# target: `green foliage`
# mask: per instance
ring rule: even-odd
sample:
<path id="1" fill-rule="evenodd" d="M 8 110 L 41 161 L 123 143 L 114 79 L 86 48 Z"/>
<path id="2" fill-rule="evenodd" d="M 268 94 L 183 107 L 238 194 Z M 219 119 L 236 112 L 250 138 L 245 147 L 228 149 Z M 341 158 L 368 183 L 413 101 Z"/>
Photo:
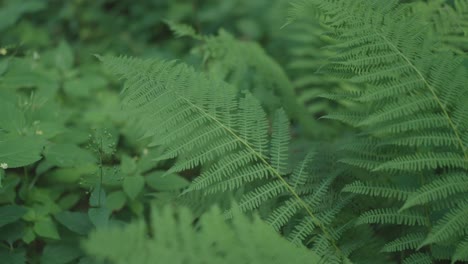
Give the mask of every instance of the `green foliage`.
<path id="1" fill-rule="evenodd" d="M 317 263 L 320 258 L 304 248 L 295 246 L 283 239 L 259 218 L 255 217 L 251 220 L 240 212 L 236 211 L 232 220 L 228 224 L 224 219 L 221 211 L 216 207 L 210 210 L 197 221 L 196 227 L 193 226 L 194 217 L 187 208 L 174 209 L 169 207 L 159 209 L 153 208 L 148 228 L 143 221 L 131 223 L 123 228 L 115 227 L 101 230 L 92 233 L 84 245 L 86 251 L 102 260 L 108 260 L 114 263 L 152 263 L 156 260 L 163 263 L 263 263 L 267 261 L 271 263 L 304 263 L 308 262 Z"/>
<path id="2" fill-rule="evenodd" d="M 444 25 L 436 24 L 433 31 L 426 26 L 427 20 L 434 18 L 407 11 L 415 7 L 411 4 L 399 4 L 395 1 L 320 1 L 305 1 L 294 7 L 297 14 L 306 5 L 316 6 L 335 43 L 328 47 L 334 51 L 324 69 L 332 74 L 360 85 L 361 89 L 353 93 L 343 90 L 339 96 L 327 96 L 333 100 L 344 98 L 358 103 L 347 108 L 347 115 L 329 115 L 328 118 L 336 119 L 351 125 L 361 131 L 360 137 L 366 137 L 361 146 L 355 144 L 349 147 L 350 155 L 360 155 L 359 160 L 346 158 L 343 162 L 361 168 L 381 177 L 388 177 L 389 181 L 400 181 L 397 185 L 389 184 L 355 182 L 345 187 L 343 191 L 405 201 L 401 210 L 383 208 L 369 211 L 362 214 L 357 223 L 420 225 L 427 225 L 425 239 L 421 240 L 421 233 L 417 233 L 419 243 L 395 247 L 402 251 L 413 248 L 419 249 L 430 244 L 450 245 L 455 248 L 464 236 L 463 230 L 466 226 L 466 203 L 461 193 L 467 193 L 463 187 L 467 170 L 467 133 L 466 104 L 466 71 L 462 57 L 447 51 L 440 40 L 448 39 L 450 34 L 459 34 L 461 26 L 455 30 L 451 21 Z M 403 261 L 410 263 L 432 263 L 431 248 L 425 248 L 430 254 L 416 253 Z M 402 172 L 405 178 L 415 178 L 419 182 L 411 193 L 405 190 L 406 181 L 400 176 Z M 465 2 L 457 1 L 455 10 L 446 6 L 449 13 L 461 14 Z M 411 243 L 406 240 L 414 238 L 413 228 L 408 228 L 408 237 L 397 243 Z M 446 5 L 441 1 L 428 8 L 440 8 L 441 16 L 446 15 L 441 6 Z M 446 208 L 435 206 L 441 199 L 451 203 Z"/>
<path id="3" fill-rule="evenodd" d="M 201 168 L 201 174 L 192 181 L 185 193 L 199 191 L 207 195 L 227 192 L 238 191 L 239 208 L 243 211 L 250 211 L 260 207 L 273 206 L 278 207 L 269 217 L 277 230 L 291 222 L 288 238 L 296 243 L 300 243 L 320 232 L 322 237 L 316 243 L 324 243 L 320 256 L 336 251 L 339 258 L 347 258 L 337 245 L 338 234 L 335 238 L 328 227 L 346 204 L 348 199 L 330 199 L 331 207 L 321 209 L 316 212 L 312 209 L 327 198 L 330 185 L 337 176 L 338 172 L 310 170 L 311 156 L 307 156 L 290 175 L 289 163 L 289 126 L 286 114 L 280 109 L 275 112 L 272 122 L 270 135 L 266 114 L 257 100 L 248 92 L 237 91 L 234 87 L 216 78 L 209 78 L 185 65 L 172 62 L 126 58 L 105 57 L 101 59 L 107 68 L 121 78 L 126 80 L 123 95 L 123 101 L 127 114 L 140 117 L 145 137 L 151 138 L 151 146 L 161 146 L 165 149 L 159 159 L 179 158 L 166 173 L 172 173 Z M 321 162 L 334 162 L 325 156 Z"/>
<path id="4" fill-rule="evenodd" d="M 35 12 L 44 8 L 44 4 L 38 1 L 28 1 L 25 3 L 20 3 L 13 1 L 7 1 L 7 3 L 2 3 L 5 5 L 0 11 L 0 31 L 11 26 L 15 24 L 20 17 L 25 14 L 31 12 Z"/>
<path id="5" fill-rule="evenodd" d="M 460 263 L 468 262 L 468 114 L 467 65 L 468 0 L 401 1 L 395 0 L 317 0 L 135 1 L 121 0 L 22 1 L 0 0 L 0 212 L 0 263 L 86 264 L 121 263 Z"/>

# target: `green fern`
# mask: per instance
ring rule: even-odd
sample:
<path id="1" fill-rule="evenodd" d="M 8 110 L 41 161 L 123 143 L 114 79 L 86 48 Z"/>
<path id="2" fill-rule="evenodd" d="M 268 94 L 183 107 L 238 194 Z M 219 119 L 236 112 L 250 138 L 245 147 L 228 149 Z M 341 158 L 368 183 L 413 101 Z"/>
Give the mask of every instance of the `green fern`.
<path id="1" fill-rule="evenodd" d="M 415 14 L 413 4 L 400 4 L 396 1 L 379 0 L 369 1 L 321 1 L 307 0 L 294 4 L 292 14 L 298 14 L 311 6 L 317 9 L 322 22 L 329 28 L 335 43 L 327 47 L 333 51 L 328 63 L 322 68 L 327 72 L 356 84 L 361 90 L 352 92 L 344 89 L 339 94 L 325 96 L 336 101 L 344 99 L 357 102 L 349 107 L 352 113 L 327 115 L 326 118 L 339 120 L 362 131 L 356 142 L 346 147 L 350 157 L 342 158 L 343 163 L 366 171 L 374 178 L 380 178 L 374 183 L 360 181 L 346 186 L 343 191 L 386 198 L 404 202 L 402 209 L 376 209 L 363 214 L 356 223 L 422 225 L 427 226 L 425 239 L 419 246 L 449 243 L 454 249 L 465 235 L 457 231 L 468 225 L 467 206 L 462 194 L 467 191 L 464 187 L 468 170 L 468 124 L 467 113 L 468 97 L 466 69 L 461 56 L 447 50 L 450 34 L 459 34 L 463 27 L 453 28 L 455 18 L 443 25 L 433 18 L 434 28 L 427 27 L 428 16 Z M 426 248 L 429 253 L 417 253 L 408 258 L 404 263 L 432 263 L 432 257 L 436 258 L 436 249 Z M 456 1 L 454 14 L 458 18 L 464 14 L 465 1 Z M 435 206 L 440 199 L 451 200 L 452 204 L 448 210 Z M 402 187 L 409 182 L 414 182 L 412 194 Z M 413 235 L 413 227 L 408 227 L 407 233 Z M 435 10 L 442 13 L 439 5 Z M 448 34 L 439 34 L 445 29 Z M 455 181 L 461 184 L 455 187 Z M 403 251 L 409 248 L 399 247 Z M 396 185 L 391 182 L 401 182 Z"/>
<path id="2" fill-rule="evenodd" d="M 406 235 L 398 238 L 386 244 L 382 249 L 383 252 L 393 252 L 404 251 L 409 249 L 413 250 L 418 248 L 419 246 L 423 241 L 426 235 L 425 233 L 421 232 L 417 233 L 409 233 Z"/>
<path id="3" fill-rule="evenodd" d="M 376 197 L 389 198 L 395 199 L 400 201 L 404 201 L 413 193 L 409 190 L 406 190 L 399 186 L 392 186 L 380 184 L 365 183 L 360 181 L 357 181 L 345 186 L 342 190 L 344 192 L 348 192 Z"/>
<path id="4" fill-rule="evenodd" d="M 107 260 L 113 263 L 135 263 L 139 264 L 152 263 L 250 263 L 254 264 L 261 263 L 320 263 L 320 257 L 302 247 L 296 247 L 279 236 L 256 215 L 252 220 L 243 215 L 239 211 L 235 211 L 232 221 L 226 222 L 220 210 L 216 207 L 211 209 L 199 219 L 196 226 L 192 224 L 195 218 L 187 208 L 172 209 L 170 206 L 160 209 L 153 208 L 150 222 L 148 226 L 142 221 L 132 223 L 122 228 L 112 227 L 93 232 L 83 246 L 89 254 L 99 260 Z"/>
<path id="5" fill-rule="evenodd" d="M 422 186 L 411 195 L 410 195 L 401 209 L 404 210 L 417 205 L 425 204 L 429 204 L 435 201 L 447 198 L 458 193 L 464 193 L 468 192 L 468 178 L 466 174 L 457 173 L 453 175 L 449 175 L 443 178 L 434 180 L 428 184 Z"/>
<path id="6" fill-rule="evenodd" d="M 239 202 L 240 210 L 247 211 L 255 209 L 268 202 L 282 198 L 289 198 L 291 202 L 283 204 L 291 210 L 298 210 L 310 227 L 304 232 L 300 226 L 297 231 L 301 233 L 301 241 L 318 231 L 323 234 L 332 250 L 326 254 L 343 256 L 328 226 L 340 210 L 346 203 L 347 199 L 329 211 L 319 212 L 325 215 L 319 218 L 309 202 L 319 202 L 323 197 L 314 198 L 315 181 L 311 181 L 306 189 L 298 184 L 308 178 L 305 171 L 295 172 L 291 182 L 288 176 L 289 139 L 289 126 L 285 113 L 281 110 L 277 110 L 272 126 L 274 130 L 270 137 L 266 116 L 259 102 L 249 93 L 239 92 L 232 86 L 218 79 L 211 79 L 183 64 L 126 58 L 104 57 L 102 62 L 112 72 L 126 80 L 123 95 L 123 104 L 129 115 L 141 117 L 142 127 L 147 137 L 151 138 L 151 145 L 160 145 L 167 148 L 159 159 L 169 159 L 178 157 L 174 165 L 166 174 L 202 167 L 201 175 L 195 178 L 186 192 L 200 191 L 209 194 L 237 190 L 247 184 L 254 187 L 244 193 Z M 321 187 L 326 188 L 329 184 Z"/>
<path id="7" fill-rule="evenodd" d="M 466 239 L 461 243 L 460 243 L 456 249 L 455 253 L 453 255 L 452 260 L 452 264 L 456 262 L 457 261 L 468 261 L 468 239 Z"/>
<path id="8" fill-rule="evenodd" d="M 206 36 L 197 34 L 193 28 L 187 25 L 171 22 L 167 22 L 169 26 L 176 36 L 181 37 L 187 36 L 200 41 L 200 45 L 193 48 L 192 52 L 199 55 L 203 61 L 203 66 L 206 72 L 213 76 L 217 76 L 229 83 L 234 85 L 241 90 L 248 90 L 256 97 L 269 112 L 274 112 L 278 107 L 283 107 L 290 117 L 300 125 L 305 135 L 314 135 L 318 127 L 309 116 L 303 104 L 297 101 L 297 97 L 294 92 L 293 85 L 279 64 L 270 57 L 261 46 L 254 42 L 237 39 L 226 31 L 220 30 L 216 36 Z"/>
<path id="9" fill-rule="evenodd" d="M 429 264 L 433 263 L 433 262 L 430 256 L 424 253 L 415 253 L 404 259 L 403 264 Z"/>
<path id="10" fill-rule="evenodd" d="M 336 135 L 339 130 L 334 123 L 327 124 L 324 120 L 317 120 L 323 115 L 335 112 L 352 102 L 342 97 L 333 102 L 322 100 L 322 97 L 326 97 L 332 91 L 336 91 L 342 89 L 351 93 L 356 89 L 349 83 L 338 79 L 333 76 L 322 73 L 321 68 L 326 61 L 328 56 L 334 55 L 333 51 L 322 47 L 334 43 L 334 40 L 325 34 L 327 29 L 324 25 L 319 23 L 316 18 L 316 11 L 313 7 L 305 6 L 300 6 L 300 14 L 296 14 L 294 21 L 290 21 L 278 33 L 280 43 L 285 43 L 286 61 L 286 69 L 293 83 L 296 97 L 298 102 L 303 105 L 315 127 L 314 136 L 321 138 L 329 138 Z"/>
<path id="11" fill-rule="evenodd" d="M 412 12 L 416 13 L 420 13 L 424 12 L 427 19 L 433 27 L 434 33 L 442 39 L 444 45 L 449 49 L 459 54 L 465 53 L 468 48 L 468 43 L 466 39 L 468 31 L 468 1 L 464 0 L 456 0 L 451 4 L 441 0 L 435 0 L 437 1 L 421 2 L 415 3 Z"/>

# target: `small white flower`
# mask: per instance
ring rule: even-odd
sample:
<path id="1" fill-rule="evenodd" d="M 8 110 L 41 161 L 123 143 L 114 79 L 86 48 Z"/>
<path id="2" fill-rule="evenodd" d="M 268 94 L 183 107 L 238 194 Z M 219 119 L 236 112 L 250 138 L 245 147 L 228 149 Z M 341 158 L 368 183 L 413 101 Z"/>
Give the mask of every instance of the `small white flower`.
<path id="1" fill-rule="evenodd" d="M 8 167 L 8 164 L 6 163 L 1 163 L 0 166 L 0 168 L 5 169 L 9 168 Z"/>
<path id="2" fill-rule="evenodd" d="M 41 130 L 37 130 L 35 133 L 38 135 L 43 135 L 43 131 Z"/>
<path id="3" fill-rule="evenodd" d="M 144 148 L 143 151 L 143 155 L 147 155 L 149 152 L 147 148 Z"/>
<path id="4" fill-rule="evenodd" d="M 0 55 L 7 55 L 8 52 L 6 48 L 0 48 Z"/>

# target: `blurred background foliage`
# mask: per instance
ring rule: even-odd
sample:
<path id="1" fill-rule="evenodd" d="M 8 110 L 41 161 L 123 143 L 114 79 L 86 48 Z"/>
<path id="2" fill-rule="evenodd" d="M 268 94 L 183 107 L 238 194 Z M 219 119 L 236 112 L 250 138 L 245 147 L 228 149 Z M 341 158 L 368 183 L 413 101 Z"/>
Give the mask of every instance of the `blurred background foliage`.
<path id="1" fill-rule="evenodd" d="M 203 50 L 204 43 L 192 38 L 176 39 L 166 21 L 192 25 L 199 35 L 216 36 L 223 29 L 218 38 L 248 43 L 244 48 L 266 59 L 261 46 L 280 63 L 287 62 L 289 54 L 285 52 L 285 39 L 288 29 L 279 29 L 286 23 L 288 0 L 207 0 L 199 1 L 177 0 L 68 0 L 0 0 L 0 242 L 0 263 L 93 263 L 77 245 L 93 228 L 123 223 L 148 212 L 149 204 L 166 204 L 174 201 L 182 188 L 186 187 L 194 172 L 162 178 L 169 164 L 153 161 L 161 150 L 146 147 L 148 142 L 139 140 L 142 136 L 136 120 L 126 120 L 121 111 L 119 94 L 121 86 L 103 70 L 95 55 L 129 55 L 141 57 L 157 57 L 167 59 L 182 59 L 197 67 L 222 67 L 223 51 Z M 200 215 L 211 203 L 202 203 L 202 197 L 188 197 L 199 202 L 195 212 Z M 210 66 L 204 63 L 207 55 L 214 62 Z M 250 83 L 240 80 L 231 80 L 248 87 Z M 256 66 L 254 58 L 246 67 Z M 283 83 L 290 81 L 284 76 L 279 79 Z M 240 70 L 235 67 L 225 69 L 232 72 Z"/>
<path id="2" fill-rule="evenodd" d="M 165 57 L 177 57 L 184 54 L 191 44 L 175 41 L 163 20 L 168 20 L 193 25 L 197 31 L 203 34 L 214 34 L 222 27 L 241 39 L 253 40 L 270 45 L 281 25 L 285 23 L 288 1 L 282 0 L 273 1 L 267 0 L 236 0 L 222 1 L 208 0 L 198 1 L 182 0 L 168 1 L 164 0 L 144 1 L 80 0 L 62 1 L 58 0 L 26 1 L 5 0 L 2 4 L 2 12 L 8 15 L 1 16 L 1 29 L 4 33 L 8 29 L 8 34 L 2 36 L 2 44 L 19 44 L 29 49 L 37 49 L 49 47 L 65 39 L 74 46 L 79 55 L 85 55 L 91 53 L 104 53 L 111 50 L 116 53 L 124 53 L 130 55 L 151 55 L 155 54 Z"/>

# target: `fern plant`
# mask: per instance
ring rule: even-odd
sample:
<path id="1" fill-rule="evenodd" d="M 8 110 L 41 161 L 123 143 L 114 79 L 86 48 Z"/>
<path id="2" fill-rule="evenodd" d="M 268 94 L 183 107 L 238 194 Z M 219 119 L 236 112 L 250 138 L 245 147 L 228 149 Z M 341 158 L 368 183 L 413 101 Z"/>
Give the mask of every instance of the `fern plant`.
<path id="1" fill-rule="evenodd" d="M 165 174 L 195 169 L 200 171 L 200 175 L 195 178 L 185 193 L 201 192 L 206 195 L 235 191 L 239 193 L 238 203 L 241 211 L 260 209 L 264 212 L 264 218 L 276 229 L 294 243 L 306 245 L 316 252 L 326 263 L 351 263 L 353 253 L 372 244 L 380 244 L 371 237 L 371 232 L 363 232 L 359 234 L 361 243 L 346 239 L 348 233 L 352 232 L 353 208 L 348 206 L 351 196 L 335 195 L 333 191 L 338 184 L 335 179 L 346 174 L 340 170 L 334 170 L 336 157 L 326 154 L 330 146 L 316 149 L 322 154 L 318 155 L 310 153 L 301 161 L 293 166 L 289 166 L 289 125 L 287 116 L 281 109 L 276 112 L 270 126 L 260 103 L 247 92 L 239 91 L 232 86 L 216 78 L 210 78 L 195 71 L 186 65 L 155 60 L 144 60 L 121 57 L 103 57 L 103 62 L 109 70 L 126 80 L 123 93 L 125 109 L 130 116 L 142 117 L 141 128 L 152 141 L 151 145 L 160 145 L 166 149 L 158 159 L 163 160 L 177 158 L 174 164 Z M 361 258 L 375 259 L 378 255 L 370 253 Z M 226 216 L 232 215 L 228 209 Z M 371 241 L 376 243 L 365 243 Z"/>
<path id="2" fill-rule="evenodd" d="M 289 150 L 289 129 L 288 120 L 283 110 L 277 110 L 272 126 L 273 132 L 270 139 L 268 134 L 269 124 L 264 111 L 258 101 L 249 93 L 239 92 L 233 87 L 219 79 L 206 77 L 186 65 L 160 61 L 125 58 L 106 57 L 101 59 L 109 70 L 126 79 L 123 103 L 129 114 L 142 116 L 142 128 L 152 140 L 151 145 L 164 145 L 167 149 L 159 159 L 179 158 L 167 173 L 177 172 L 198 167 L 204 165 L 200 176 L 195 179 L 187 191 L 201 190 L 208 194 L 238 189 L 247 184 L 255 187 L 245 193 L 239 203 L 240 209 L 244 211 L 255 209 L 266 202 L 285 194 L 291 197 L 297 206 L 306 212 L 310 221 L 309 232 L 315 227 L 319 228 L 335 248 L 339 250 L 330 232 L 306 201 L 300 196 L 301 192 L 295 187 L 301 187 L 300 183 L 305 181 L 305 172 L 299 171 L 292 183 L 285 177 L 289 172 L 288 164 Z"/>
<path id="3" fill-rule="evenodd" d="M 337 123 L 326 120 L 318 120 L 321 116 L 335 112 L 339 109 L 346 109 L 346 106 L 354 103 L 344 98 L 333 101 L 328 101 L 321 98 L 325 94 L 329 94 L 333 91 L 342 90 L 346 90 L 353 91 L 355 88 L 350 83 L 325 73 L 321 72 L 322 68 L 328 57 L 334 55 L 332 50 L 323 49 L 324 46 L 333 44 L 334 40 L 325 34 L 327 31 L 325 25 L 321 24 L 314 16 L 318 10 L 310 6 L 304 6 L 300 14 L 296 14 L 294 21 L 286 24 L 278 33 L 278 38 L 285 46 L 285 52 L 287 56 L 285 60 L 285 67 L 293 83 L 293 84 L 298 103 L 304 106 L 303 111 L 308 113 L 308 117 L 315 126 L 314 136 L 322 140 L 328 138 L 336 138 L 337 134 L 343 132 L 346 127 L 337 128 Z"/>
<path id="4" fill-rule="evenodd" d="M 195 219 L 188 208 L 181 208 L 175 209 L 168 206 L 161 209 L 153 208 L 150 223 L 148 228 L 143 221 L 131 223 L 123 228 L 115 227 L 100 230 L 91 234 L 88 240 L 84 243 L 84 247 L 90 254 L 100 260 L 107 260 L 113 263 L 195 263 L 247 263 L 258 264 L 267 262 L 272 263 L 318 263 L 320 260 L 318 256 L 302 247 L 296 247 L 279 236 L 256 215 L 252 220 L 236 210 L 230 223 L 226 222 L 220 209 L 215 207 L 211 209 L 197 221 L 196 227 L 192 226 Z M 125 240 L 129 243 L 120 243 Z"/>
<path id="5" fill-rule="evenodd" d="M 331 29 L 330 34 L 337 43 L 327 47 L 336 53 L 325 67 L 330 73 L 355 83 L 362 88 L 356 92 L 345 92 L 328 98 L 345 98 L 359 103 L 346 113 L 329 114 L 326 118 L 342 121 L 358 129 L 360 133 L 354 141 L 343 148 L 350 154 L 347 158 L 342 159 L 342 163 L 361 170 L 361 180 L 346 186 L 343 191 L 360 194 L 393 199 L 388 208 L 380 208 L 364 212 L 356 224 L 395 224 L 405 226 L 403 234 L 385 246 L 384 251 L 399 251 L 416 250 L 420 251 L 405 258 L 404 263 L 431 263 L 439 259 L 466 260 L 466 235 L 468 204 L 465 196 L 467 192 L 468 138 L 468 97 L 466 69 L 462 63 L 464 58 L 442 47 L 442 42 L 427 24 L 426 17 L 411 12 L 412 4 L 400 4 L 396 1 L 303 1 L 295 6 L 295 12 L 300 13 L 306 6 L 310 5 L 320 10 L 320 19 Z M 457 6 L 464 6 L 463 1 L 458 1 Z"/>
<path id="6" fill-rule="evenodd" d="M 293 85 L 283 68 L 272 58 L 268 55 L 262 47 L 256 43 L 251 41 L 239 40 L 224 30 L 220 30 L 216 36 L 208 36 L 197 34 L 194 28 L 187 25 L 170 22 L 167 23 L 177 37 L 191 37 L 201 43 L 192 49 L 192 53 L 199 55 L 202 59 L 202 66 L 207 73 L 213 76 L 217 76 L 241 90 L 247 90 L 259 100 L 268 113 L 274 113 L 276 109 L 283 107 L 288 115 L 295 121 L 306 136 L 316 135 L 318 127 L 313 121 L 305 108 L 303 103 L 299 102 L 294 90 Z"/>
<path id="7" fill-rule="evenodd" d="M 433 34 L 437 36 L 446 48 L 460 55 L 464 55 L 468 47 L 466 38 L 468 31 L 468 3 L 464 0 L 457 0 L 452 3 L 448 3 L 445 1 L 436 0 L 438 1 L 424 2 L 416 2 L 411 8 L 413 13 L 424 13 L 427 21 L 433 28 Z"/>

